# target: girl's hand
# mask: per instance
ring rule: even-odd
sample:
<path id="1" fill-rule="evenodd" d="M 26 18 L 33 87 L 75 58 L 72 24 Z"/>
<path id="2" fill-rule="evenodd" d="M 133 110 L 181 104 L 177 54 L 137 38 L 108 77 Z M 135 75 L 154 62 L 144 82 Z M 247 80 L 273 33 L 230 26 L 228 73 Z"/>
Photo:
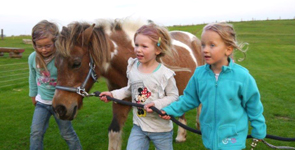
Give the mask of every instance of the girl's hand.
<path id="1" fill-rule="evenodd" d="M 31 97 L 33 105 L 36 106 L 37 100 L 36 102 L 35 97 Z"/>
<path id="2" fill-rule="evenodd" d="M 108 100 L 106 96 L 108 96 L 113 97 L 112 93 L 108 91 L 104 92 L 101 92 L 101 94 L 99 96 L 102 101 L 106 102 L 110 102 L 110 100 Z"/>
<path id="3" fill-rule="evenodd" d="M 162 119 L 169 120 L 172 118 L 168 115 L 166 113 L 165 111 L 161 110 L 161 112 L 162 114 L 166 114 L 167 115 L 162 115 L 164 116 L 160 115 L 158 116 L 162 118 Z"/>
<path id="4" fill-rule="evenodd" d="M 147 112 L 152 113 L 154 111 L 149 107 L 154 106 L 155 106 L 155 103 L 153 102 L 147 104 L 146 105 L 145 103 L 144 108 Z"/>

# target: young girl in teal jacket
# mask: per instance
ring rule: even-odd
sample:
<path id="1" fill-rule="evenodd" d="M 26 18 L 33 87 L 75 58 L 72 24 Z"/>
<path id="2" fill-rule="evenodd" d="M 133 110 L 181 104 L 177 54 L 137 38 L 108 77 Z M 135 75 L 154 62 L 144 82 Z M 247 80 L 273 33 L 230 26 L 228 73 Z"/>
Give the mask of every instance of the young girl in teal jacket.
<path id="1" fill-rule="evenodd" d="M 202 49 L 203 54 L 206 61 L 206 65 L 197 68 L 194 74 L 191 78 L 183 94 L 179 99 L 163 109 L 163 113 L 174 116 L 180 116 L 187 111 L 197 107 L 202 103 L 202 110 L 200 117 L 201 128 L 203 143 L 206 148 L 213 150 L 240 150 L 245 148 L 246 139 L 248 132 L 248 121 L 251 122 L 252 129 L 251 134 L 254 138 L 261 139 L 265 138 L 266 134 L 266 128 L 265 119 L 263 115 L 263 106 L 260 100 L 260 96 L 258 88 L 254 79 L 249 73 L 247 69 L 233 62 L 231 56 L 234 49 L 236 49 L 245 52 L 241 47 L 237 45 L 235 32 L 232 25 L 224 23 L 213 23 L 205 26 L 201 37 Z M 162 119 L 170 119 L 170 116 L 163 116 Z"/>

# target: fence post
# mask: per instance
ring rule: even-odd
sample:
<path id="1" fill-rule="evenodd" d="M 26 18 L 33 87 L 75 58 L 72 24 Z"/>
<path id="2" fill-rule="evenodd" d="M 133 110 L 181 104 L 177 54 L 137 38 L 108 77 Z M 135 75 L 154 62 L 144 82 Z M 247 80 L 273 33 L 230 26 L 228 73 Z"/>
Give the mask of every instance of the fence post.
<path id="1" fill-rule="evenodd" d="M 3 29 L 1 29 L 1 39 L 3 40 L 4 35 L 3 34 Z"/>

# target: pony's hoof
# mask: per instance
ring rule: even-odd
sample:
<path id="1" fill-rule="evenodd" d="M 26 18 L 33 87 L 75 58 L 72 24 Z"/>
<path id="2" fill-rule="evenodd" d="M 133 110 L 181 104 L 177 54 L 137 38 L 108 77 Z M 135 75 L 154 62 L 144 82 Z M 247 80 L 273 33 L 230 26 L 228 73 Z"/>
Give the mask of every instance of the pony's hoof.
<path id="1" fill-rule="evenodd" d="M 181 143 L 186 141 L 186 138 L 180 138 L 178 137 L 174 140 L 178 143 Z"/>

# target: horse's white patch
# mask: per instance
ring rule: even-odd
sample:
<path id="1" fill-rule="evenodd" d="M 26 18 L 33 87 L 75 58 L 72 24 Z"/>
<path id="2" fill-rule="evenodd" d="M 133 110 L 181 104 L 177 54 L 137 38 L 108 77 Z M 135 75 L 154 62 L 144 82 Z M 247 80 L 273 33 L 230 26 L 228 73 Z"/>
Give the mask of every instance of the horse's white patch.
<path id="1" fill-rule="evenodd" d="M 122 140 L 122 131 L 118 132 L 110 131 L 108 135 L 109 137 L 109 145 L 108 150 L 121 150 Z"/>
<path id="2" fill-rule="evenodd" d="M 107 72 L 108 68 L 109 70 L 110 64 L 111 63 L 105 63 L 103 67 L 104 68 L 104 72 Z"/>
<path id="3" fill-rule="evenodd" d="M 115 51 L 111 52 L 111 59 L 112 61 L 113 57 L 117 55 L 118 53 L 117 47 L 118 48 L 117 44 L 113 41 L 112 42 L 113 44 L 115 49 L 113 50 Z M 110 67 L 110 63 L 105 63 L 105 65 L 103 67 L 105 72 L 107 72 L 107 71 L 109 68 Z"/>
<path id="4" fill-rule="evenodd" d="M 127 33 L 126 39 L 129 39 L 130 40 L 133 47 L 135 46 L 133 38 L 135 34 L 135 31 L 126 31 L 125 29 L 126 35 Z"/>
<path id="5" fill-rule="evenodd" d="M 174 40 L 173 38 L 172 43 L 172 44 L 177 46 L 185 48 L 189 53 L 190 53 L 191 57 L 195 63 L 197 67 L 198 65 L 196 58 L 194 56 L 192 49 L 187 45 L 177 40 Z"/>
<path id="6" fill-rule="evenodd" d="M 129 41 L 131 41 L 133 46 L 136 46 L 134 45 L 134 41 L 133 39 L 136 32 L 140 27 L 146 24 L 145 22 L 144 24 L 144 21 L 138 19 L 137 21 L 134 21 L 127 19 L 122 23 L 122 27 L 126 34 L 127 34 L 127 38 L 131 40 Z"/>
<path id="7" fill-rule="evenodd" d="M 112 42 L 115 48 L 113 52 L 111 52 L 111 58 L 112 60 L 114 56 L 118 54 L 118 52 L 117 48 L 118 48 L 117 44 L 113 41 Z"/>
<path id="8" fill-rule="evenodd" d="M 171 33 L 175 32 L 179 32 L 185 34 L 189 37 L 191 41 L 193 41 L 195 37 L 196 36 L 191 33 L 183 31 L 170 31 Z"/>
<path id="9" fill-rule="evenodd" d="M 118 54 L 118 50 L 116 49 L 112 52 L 111 53 L 111 60 L 112 60 L 114 56 Z"/>

